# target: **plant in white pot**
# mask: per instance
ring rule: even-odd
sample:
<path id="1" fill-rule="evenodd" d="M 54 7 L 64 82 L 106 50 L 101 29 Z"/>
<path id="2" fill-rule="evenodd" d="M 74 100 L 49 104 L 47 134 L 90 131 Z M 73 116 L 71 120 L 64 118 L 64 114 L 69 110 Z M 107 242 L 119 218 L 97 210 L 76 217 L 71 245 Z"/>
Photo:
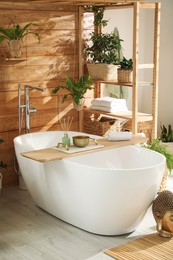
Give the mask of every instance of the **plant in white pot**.
<path id="1" fill-rule="evenodd" d="M 123 59 L 120 61 L 118 71 L 118 82 L 121 83 L 128 83 L 132 82 L 132 75 L 133 67 L 133 63 L 132 59 L 126 59 L 124 56 Z"/>
<path id="2" fill-rule="evenodd" d="M 69 76 L 65 77 L 67 78 L 61 81 L 65 84 L 64 85 L 60 85 L 55 87 L 52 91 L 53 94 L 56 94 L 60 89 L 64 89 L 68 91 L 68 93 L 63 95 L 63 97 L 62 102 L 63 102 L 69 97 L 67 96 L 71 96 L 73 99 L 74 108 L 79 111 L 83 109 L 85 99 L 85 95 L 87 91 L 93 89 L 93 85 L 92 87 L 93 82 L 92 78 L 88 75 L 83 75 L 77 80 Z"/>
<path id="3" fill-rule="evenodd" d="M 22 54 L 22 40 L 25 36 L 29 34 L 34 34 L 37 38 L 39 43 L 40 41 L 40 37 L 38 33 L 31 30 L 29 32 L 28 30 L 30 26 L 38 26 L 38 24 L 32 23 L 27 23 L 23 28 L 18 24 L 13 24 L 7 28 L 0 27 L 0 43 L 1 43 L 5 40 L 7 41 L 10 49 L 11 57 L 14 58 L 20 58 Z"/>
<path id="4" fill-rule="evenodd" d="M 121 43 L 123 40 L 119 38 L 119 33 L 117 28 L 115 28 L 114 32 L 110 33 L 102 33 L 101 31 L 101 27 L 103 27 L 107 25 L 107 21 L 103 19 L 103 14 L 104 10 L 103 7 L 98 7 L 95 9 L 97 10 L 93 9 L 93 10 L 95 14 L 94 25 L 98 25 L 98 32 L 93 32 L 92 31 L 90 40 L 86 43 L 85 42 L 85 46 L 84 50 L 86 63 L 88 70 L 89 73 L 93 79 L 108 80 L 117 80 L 117 70 L 118 66 L 117 66 L 120 62 L 122 58 L 122 48 Z M 100 9 L 101 8 L 101 12 Z"/>

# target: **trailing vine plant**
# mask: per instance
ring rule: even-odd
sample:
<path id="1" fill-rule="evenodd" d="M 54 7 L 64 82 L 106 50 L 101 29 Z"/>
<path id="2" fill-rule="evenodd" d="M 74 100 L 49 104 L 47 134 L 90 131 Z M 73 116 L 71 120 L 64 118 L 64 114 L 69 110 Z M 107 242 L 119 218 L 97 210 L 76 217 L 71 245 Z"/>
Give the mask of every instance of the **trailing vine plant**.
<path id="1" fill-rule="evenodd" d="M 94 25 L 100 27 L 105 27 L 107 25 L 108 21 L 109 20 L 105 20 L 103 19 L 104 15 L 105 7 L 103 6 L 93 6 L 87 5 L 86 7 L 85 5 L 85 10 L 90 11 L 92 11 L 94 14 Z"/>

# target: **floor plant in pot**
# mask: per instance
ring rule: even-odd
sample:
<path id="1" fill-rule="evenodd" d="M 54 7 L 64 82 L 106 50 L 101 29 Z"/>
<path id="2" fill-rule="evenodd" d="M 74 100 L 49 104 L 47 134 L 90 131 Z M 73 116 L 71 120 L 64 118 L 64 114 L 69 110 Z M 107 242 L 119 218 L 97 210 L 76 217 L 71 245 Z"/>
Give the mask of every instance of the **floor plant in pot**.
<path id="1" fill-rule="evenodd" d="M 94 25 L 98 25 L 98 31 L 96 31 L 92 32 L 89 41 L 86 42 L 84 50 L 86 63 L 88 70 L 89 74 L 91 75 L 93 79 L 108 80 L 117 80 L 117 66 L 122 58 L 121 56 L 121 52 L 122 48 L 121 43 L 123 40 L 119 38 L 119 33 L 117 28 L 111 33 L 102 33 L 101 27 L 103 27 L 107 25 L 107 21 L 103 19 L 103 7 L 99 13 L 99 7 L 97 7 L 97 13 L 95 12 L 94 11 L 95 15 Z"/>
<path id="2" fill-rule="evenodd" d="M 166 145 L 168 150 L 173 154 L 173 130 L 171 124 L 169 124 L 167 128 L 165 125 L 161 125 L 160 128 L 161 126 L 161 134 L 160 138 L 162 142 L 162 143 Z"/>
<path id="3" fill-rule="evenodd" d="M 163 144 L 159 138 L 156 138 L 152 140 L 150 144 L 141 145 L 144 147 L 160 153 L 165 156 L 166 160 L 166 164 L 165 173 L 164 171 L 162 181 L 161 183 L 159 192 L 160 192 L 165 189 L 166 185 L 167 178 L 168 174 L 168 170 L 171 176 L 172 176 L 173 160 L 173 154 L 170 152 L 165 144 Z"/>
<path id="4" fill-rule="evenodd" d="M 40 37 L 38 33 L 31 30 L 27 30 L 32 26 L 38 26 L 38 24 L 33 23 L 29 23 L 24 26 L 25 27 L 20 27 L 20 25 L 18 24 L 14 24 L 14 23 L 7 28 L 0 27 L 0 43 L 1 43 L 5 40 L 6 40 L 9 46 L 12 59 L 13 58 L 20 58 L 22 54 L 22 40 L 25 36 L 29 34 L 34 34 L 37 38 L 39 43 L 40 41 Z"/>
<path id="5" fill-rule="evenodd" d="M 7 168 L 7 164 L 0 160 L 0 168 L 8 169 Z M 0 171 L 0 191 L 1 193 L 2 183 L 2 174 Z M 0 139 L 0 144 L 3 143 L 3 139 Z"/>
<path id="6" fill-rule="evenodd" d="M 88 75 L 83 75 L 77 80 L 70 76 L 67 76 L 66 79 L 62 80 L 62 83 L 64 83 L 64 85 L 60 85 L 55 87 L 52 91 L 53 94 L 56 94 L 60 89 L 64 89 L 68 91 L 68 93 L 63 95 L 63 97 L 62 102 L 63 102 L 69 97 L 67 96 L 71 96 L 73 99 L 74 108 L 79 111 L 83 109 L 85 99 L 85 95 L 87 91 L 93 89 L 93 85 L 92 87 L 93 82 L 92 78 Z"/>

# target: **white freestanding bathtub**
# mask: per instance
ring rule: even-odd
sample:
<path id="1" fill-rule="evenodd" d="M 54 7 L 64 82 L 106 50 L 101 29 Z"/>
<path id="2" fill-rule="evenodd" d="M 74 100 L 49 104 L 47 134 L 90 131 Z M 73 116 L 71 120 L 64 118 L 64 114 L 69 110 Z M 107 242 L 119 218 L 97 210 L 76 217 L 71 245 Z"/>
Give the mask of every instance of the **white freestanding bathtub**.
<path id="1" fill-rule="evenodd" d="M 134 231 L 149 207 L 156 195 L 160 185 L 165 166 L 165 157 L 158 153 L 145 148 L 133 145 L 102 151 L 96 151 L 93 153 L 77 156 L 61 160 L 56 160 L 43 163 L 32 160 L 21 156 L 22 152 L 55 146 L 60 141 L 63 136 L 63 132 L 59 131 L 50 131 L 46 132 L 39 132 L 26 134 L 16 137 L 14 140 L 15 151 L 22 175 L 29 191 L 36 204 L 41 208 L 60 219 L 75 226 L 90 232 L 103 235 L 118 235 L 128 233 Z M 80 133 L 75 132 L 69 132 L 70 137 Z"/>

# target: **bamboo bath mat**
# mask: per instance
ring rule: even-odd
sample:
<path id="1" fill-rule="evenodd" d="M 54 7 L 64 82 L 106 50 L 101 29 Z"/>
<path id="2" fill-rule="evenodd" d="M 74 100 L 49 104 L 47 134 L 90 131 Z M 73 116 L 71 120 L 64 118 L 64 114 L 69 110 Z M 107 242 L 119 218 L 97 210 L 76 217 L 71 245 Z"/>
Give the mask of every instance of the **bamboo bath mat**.
<path id="1" fill-rule="evenodd" d="M 110 256 L 114 259 L 119 260 L 172 260 L 173 258 L 173 239 L 160 237 L 157 233 L 147 235 L 143 237 L 119 246 L 117 247 L 105 250 L 104 253 Z"/>

